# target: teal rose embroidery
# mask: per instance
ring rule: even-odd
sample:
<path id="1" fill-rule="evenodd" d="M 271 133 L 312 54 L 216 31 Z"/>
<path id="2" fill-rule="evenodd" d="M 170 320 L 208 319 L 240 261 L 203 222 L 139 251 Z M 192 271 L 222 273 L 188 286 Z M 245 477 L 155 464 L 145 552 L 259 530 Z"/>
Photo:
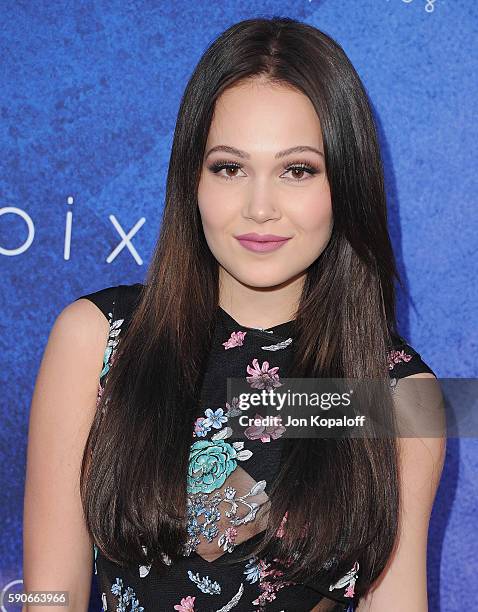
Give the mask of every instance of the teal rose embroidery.
<path id="1" fill-rule="evenodd" d="M 221 487 L 227 478 L 234 470 L 237 466 L 237 451 L 232 445 L 222 440 L 200 440 L 191 445 L 187 482 L 189 493 L 196 493 L 200 492 L 209 493 Z"/>

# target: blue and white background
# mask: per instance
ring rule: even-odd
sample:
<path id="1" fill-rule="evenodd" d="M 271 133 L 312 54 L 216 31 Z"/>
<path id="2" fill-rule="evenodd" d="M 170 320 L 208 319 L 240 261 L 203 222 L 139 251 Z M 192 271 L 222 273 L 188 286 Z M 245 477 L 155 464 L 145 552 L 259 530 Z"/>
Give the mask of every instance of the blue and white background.
<path id="1" fill-rule="evenodd" d="M 477 54 L 478 7 L 473 0 L 363 0 L 234 1 L 88 0 L 0 0 L 0 225 L 1 313 L 0 476 L 3 495 L 0 507 L 0 589 L 22 578 L 22 508 L 29 408 L 38 367 L 56 315 L 77 296 L 111 285 L 143 281 L 158 233 L 164 197 L 167 167 L 179 100 L 191 72 L 208 44 L 229 25 L 247 17 L 284 15 L 303 20 L 327 32 L 342 45 L 364 82 L 376 113 L 385 165 L 391 237 L 409 295 L 400 295 L 400 330 L 440 377 L 477 378 L 477 188 L 476 158 L 477 126 Z M 477 570 L 478 550 L 476 520 L 478 507 L 477 438 L 449 439 L 444 471 L 430 523 L 428 570 L 430 611 L 478 611 Z M 93 582 L 91 610 L 102 607 Z M 20 581 L 8 589 L 21 589 Z"/>

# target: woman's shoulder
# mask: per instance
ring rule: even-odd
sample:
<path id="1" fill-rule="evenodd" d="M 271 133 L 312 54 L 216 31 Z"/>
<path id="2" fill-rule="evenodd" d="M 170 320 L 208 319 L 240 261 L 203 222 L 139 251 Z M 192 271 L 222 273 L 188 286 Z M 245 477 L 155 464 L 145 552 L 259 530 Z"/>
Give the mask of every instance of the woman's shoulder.
<path id="1" fill-rule="evenodd" d="M 124 318 L 131 314 L 139 298 L 144 287 L 143 283 L 136 283 L 132 284 L 124 284 L 105 287 L 96 291 L 81 295 L 74 300 L 86 299 L 94 303 L 111 324 L 114 319 Z"/>
<path id="2" fill-rule="evenodd" d="M 406 338 L 397 334 L 392 334 L 392 344 L 387 352 L 388 364 L 390 377 L 398 379 L 415 374 L 424 373 L 429 373 L 437 376 L 428 363 L 426 363 L 419 352 L 410 344 Z"/>

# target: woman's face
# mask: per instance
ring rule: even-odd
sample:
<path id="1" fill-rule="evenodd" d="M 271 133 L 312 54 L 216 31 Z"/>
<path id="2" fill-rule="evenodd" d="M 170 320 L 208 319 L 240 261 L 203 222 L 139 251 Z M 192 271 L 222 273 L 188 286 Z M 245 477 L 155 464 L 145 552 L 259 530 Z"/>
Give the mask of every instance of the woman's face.
<path id="1" fill-rule="evenodd" d="M 314 108 L 307 96 L 288 87 L 252 80 L 227 89 L 217 101 L 207 141 L 198 191 L 198 203 L 206 240 L 220 267 L 220 280 L 234 279 L 249 287 L 266 288 L 299 278 L 322 252 L 329 241 L 333 225 L 331 195 L 326 172 L 320 123 Z M 288 240 L 259 243 L 247 240 L 238 240 L 238 236 L 251 233 L 261 236 L 272 234 Z"/>

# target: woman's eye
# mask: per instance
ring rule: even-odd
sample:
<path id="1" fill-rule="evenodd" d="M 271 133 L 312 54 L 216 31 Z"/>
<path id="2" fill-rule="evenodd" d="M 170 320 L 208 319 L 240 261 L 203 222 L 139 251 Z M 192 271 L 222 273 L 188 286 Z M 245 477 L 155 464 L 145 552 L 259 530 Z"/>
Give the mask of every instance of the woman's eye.
<path id="1" fill-rule="evenodd" d="M 317 169 L 307 164 L 299 164 L 293 165 L 286 168 L 286 172 L 291 173 L 291 179 L 297 182 L 302 182 L 305 174 L 310 175 L 304 180 L 307 180 L 317 173 L 318 171 Z"/>
<path id="2" fill-rule="evenodd" d="M 283 168 L 287 173 L 291 173 L 290 181 L 298 182 L 303 182 L 303 180 L 307 180 L 319 172 L 317 168 L 305 163 L 297 163 L 299 164 L 290 165 Z M 235 178 L 239 177 L 238 171 L 242 168 L 238 163 L 218 161 L 209 166 L 209 170 L 215 174 L 218 174 L 224 170 L 227 173 L 219 175 L 227 180 L 232 180 Z M 306 178 L 303 177 L 307 174 Z"/>
<path id="3" fill-rule="evenodd" d="M 209 170 L 215 174 L 219 174 L 222 170 L 226 170 L 229 174 L 221 174 L 220 176 L 227 180 L 231 180 L 237 177 L 238 175 L 237 171 L 240 169 L 240 165 L 238 164 L 227 162 L 229 163 L 223 162 L 217 162 L 209 166 Z"/>

